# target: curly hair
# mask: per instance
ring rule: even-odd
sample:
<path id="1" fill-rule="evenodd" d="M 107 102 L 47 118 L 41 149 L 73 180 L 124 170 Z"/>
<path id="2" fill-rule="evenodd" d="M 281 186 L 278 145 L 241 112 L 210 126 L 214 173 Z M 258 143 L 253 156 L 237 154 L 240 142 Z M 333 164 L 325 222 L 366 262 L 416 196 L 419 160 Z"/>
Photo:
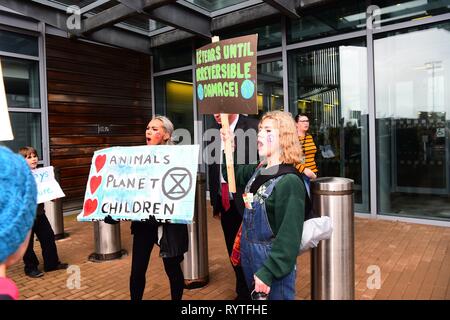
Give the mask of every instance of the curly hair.
<path id="1" fill-rule="evenodd" d="M 259 129 L 264 121 L 269 119 L 274 120 L 277 129 L 279 133 L 279 142 L 281 151 L 280 154 L 280 162 L 287 164 L 294 164 L 299 163 L 302 156 L 302 149 L 298 137 L 295 122 L 291 114 L 292 113 L 277 110 L 269 112 L 263 115 L 259 124 Z"/>

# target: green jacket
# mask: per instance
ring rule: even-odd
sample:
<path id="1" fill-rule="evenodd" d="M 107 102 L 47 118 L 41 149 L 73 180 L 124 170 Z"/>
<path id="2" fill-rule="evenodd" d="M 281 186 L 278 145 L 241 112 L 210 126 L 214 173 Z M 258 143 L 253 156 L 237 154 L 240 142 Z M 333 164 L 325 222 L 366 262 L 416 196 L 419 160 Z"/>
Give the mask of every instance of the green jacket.
<path id="1" fill-rule="evenodd" d="M 279 279 L 290 273 L 294 268 L 296 264 L 298 252 L 301 242 L 305 210 L 305 198 L 306 190 L 303 182 L 295 174 L 286 174 L 279 180 L 265 204 L 269 223 L 272 230 L 275 236 L 269 256 L 260 269 L 256 272 L 256 276 L 267 285 L 270 286 L 274 278 Z M 245 186 L 257 168 L 257 165 L 235 165 L 235 176 L 237 185 Z M 226 165 L 222 171 L 226 177 Z"/>

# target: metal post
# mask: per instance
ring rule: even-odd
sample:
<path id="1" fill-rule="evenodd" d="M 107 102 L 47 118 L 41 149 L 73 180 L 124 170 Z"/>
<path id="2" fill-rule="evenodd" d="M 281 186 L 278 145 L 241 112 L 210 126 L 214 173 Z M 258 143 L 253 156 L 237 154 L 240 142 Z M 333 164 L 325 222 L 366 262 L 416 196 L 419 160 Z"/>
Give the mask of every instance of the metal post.
<path id="1" fill-rule="evenodd" d="M 189 250 L 185 254 L 184 259 L 182 264 L 185 281 L 185 287 L 189 289 L 197 288 L 205 286 L 209 281 L 208 247 L 207 240 L 207 221 L 206 198 L 206 181 L 205 174 L 199 172 L 197 175 L 197 182 L 195 200 L 195 207 L 193 223 L 188 225 L 189 243 Z"/>
<path id="2" fill-rule="evenodd" d="M 108 224 L 102 221 L 95 221 L 94 224 L 94 230 L 95 252 L 88 257 L 89 261 L 98 262 L 109 260 L 117 259 L 128 253 L 126 251 L 121 249 L 120 223 L 114 224 Z"/>
<path id="3" fill-rule="evenodd" d="M 345 178 L 325 177 L 311 181 L 311 187 L 313 202 L 313 207 L 316 213 L 321 216 L 329 216 L 332 221 L 333 232 L 331 238 L 320 242 L 317 248 L 313 249 L 311 253 L 311 300 L 354 300 L 354 210 L 353 187 L 353 180 Z"/>
<path id="4" fill-rule="evenodd" d="M 55 240 L 59 240 L 64 238 L 68 236 L 68 234 L 64 232 L 64 219 L 62 207 L 62 199 L 58 198 L 44 203 L 45 213 L 49 221 L 55 236 Z M 54 167 L 55 180 L 60 182 L 60 173 L 59 168 Z"/>

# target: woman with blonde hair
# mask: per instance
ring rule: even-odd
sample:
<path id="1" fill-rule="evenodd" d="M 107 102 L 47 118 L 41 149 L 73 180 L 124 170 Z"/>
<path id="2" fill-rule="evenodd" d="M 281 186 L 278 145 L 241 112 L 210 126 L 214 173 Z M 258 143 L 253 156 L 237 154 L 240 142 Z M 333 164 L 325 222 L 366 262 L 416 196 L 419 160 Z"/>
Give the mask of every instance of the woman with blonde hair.
<path id="1" fill-rule="evenodd" d="M 163 260 L 164 267 L 170 283 L 171 300 L 182 300 L 184 285 L 184 276 L 180 265 L 184 258 L 184 254 L 188 249 L 188 234 L 187 225 L 183 224 L 174 224 L 170 223 L 158 224 L 153 218 L 153 221 L 143 222 L 133 221 L 131 227 L 133 236 L 133 250 L 130 280 L 130 290 L 131 300 L 142 300 L 146 282 L 146 273 L 149 262 L 152 249 L 155 243 L 160 246 L 160 255 Z M 147 126 L 145 135 L 147 145 L 156 145 L 173 144 L 171 139 L 174 127 L 171 121 L 167 118 L 163 116 L 154 116 Z"/>
<path id="2" fill-rule="evenodd" d="M 158 223 L 152 215 L 150 221 L 133 221 L 131 224 L 131 232 L 133 235 L 133 243 L 130 282 L 130 294 L 131 300 L 142 300 L 146 284 L 146 275 L 152 250 L 156 243 L 160 248 L 160 256 L 163 260 L 164 268 L 170 284 L 171 300 L 181 300 L 183 295 L 184 283 L 184 277 L 181 264 L 184 258 L 184 253 L 188 251 L 188 230 L 186 224 Z M 173 145 L 172 136 L 174 129 L 172 122 L 166 117 L 157 115 L 152 118 L 146 127 L 145 136 L 147 145 Z M 118 223 L 109 216 L 104 219 L 106 223 L 113 224 Z"/>
<path id="3" fill-rule="evenodd" d="M 260 165 L 235 165 L 236 184 L 245 185 L 244 201 L 246 206 L 243 219 L 242 231 L 240 241 L 240 260 L 249 288 L 254 288 L 254 293 L 266 295 L 272 300 L 295 300 L 296 263 L 298 251 L 301 241 L 305 211 L 305 185 L 294 165 L 299 162 L 302 152 L 298 139 L 294 120 L 290 114 L 282 111 L 273 111 L 264 115 L 259 123 L 258 144 L 258 154 L 264 159 Z M 234 141 L 229 132 L 222 131 L 222 139 Z"/>

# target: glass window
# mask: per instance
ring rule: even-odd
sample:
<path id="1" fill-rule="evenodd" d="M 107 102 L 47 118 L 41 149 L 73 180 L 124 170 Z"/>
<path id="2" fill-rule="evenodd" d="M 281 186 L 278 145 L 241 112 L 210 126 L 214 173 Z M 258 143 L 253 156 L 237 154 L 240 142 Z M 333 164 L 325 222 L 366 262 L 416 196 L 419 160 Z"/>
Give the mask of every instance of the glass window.
<path id="1" fill-rule="evenodd" d="M 37 37 L 1 30 L 0 31 L 0 51 L 2 51 L 25 55 L 38 56 L 38 41 Z"/>
<path id="2" fill-rule="evenodd" d="M 218 10 L 237 4 L 248 1 L 246 0 L 213 0 L 215 1 L 207 0 L 186 0 L 186 1 L 194 4 L 206 10 L 210 11 L 214 11 Z"/>
<path id="3" fill-rule="evenodd" d="M 266 24 L 263 26 L 240 28 L 237 30 L 231 30 L 224 32 L 219 33 L 220 39 L 226 39 L 241 36 L 253 34 L 258 34 L 258 50 L 262 50 L 281 46 L 282 36 L 281 23 L 279 22 L 270 24 Z"/>
<path id="4" fill-rule="evenodd" d="M 259 117 L 266 112 L 276 110 L 282 110 L 284 102 L 283 83 L 283 65 L 281 60 L 263 63 L 259 63 L 257 67 L 258 72 L 257 77 L 258 82 L 257 85 L 258 97 L 257 97 Z"/>
<path id="5" fill-rule="evenodd" d="M 354 1 L 346 1 L 332 2 L 326 6 L 317 6 L 310 9 L 300 10 L 300 19 L 292 20 L 288 23 L 287 37 L 288 43 L 308 40 L 364 29 L 366 20 L 366 8 L 365 1 Z"/>
<path id="6" fill-rule="evenodd" d="M 68 6 L 73 5 L 75 5 L 81 8 L 96 2 L 96 0 L 56 0 L 50 0 L 48 1 L 56 3 L 60 4 L 60 3 L 64 4 Z"/>
<path id="7" fill-rule="evenodd" d="M 183 72 L 155 78 L 155 113 L 167 116 L 174 124 L 175 129 L 186 129 L 189 131 L 191 138 L 191 143 L 193 143 L 194 135 L 193 102 L 193 91 L 192 74 L 191 70 L 186 72 Z"/>
<path id="8" fill-rule="evenodd" d="M 153 20 L 149 20 L 150 26 L 150 31 L 152 31 L 168 26 L 158 21 Z"/>
<path id="9" fill-rule="evenodd" d="M 450 22 L 394 32 L 378 36 L 374 41 L 375 67 L 377 147 L 379 207 L 380 213 L 397 215 L 450 220 L 450 85 Z"/>
<path id="10" fill-rule="evenodd" d="M 39 76 L 38 65 L 38 61 L 33 61 L 6 57 L 2 57 L 1 60 L 3 72 L 3 77 L 7 100 L 8 108 L 40 108 Z"/>
<path id="11" fill-rule="evenodd" d="M 15 140 L 9 141 L 4 141 L 0 142 L 2 144 L 8 147 L 16 153 L 20 147 L 27 146 L 31 146 L 35 147 L 39 154 L 40 161 L 43 158 L 42 153 L 41 121 L 41 117 L 40 113 L 31 113 L 13 112 L 9 112 L 14 139 Z"/>
<path id="12" fill-rule="evenodd" d="M 151 30 L 151 26 L 150 20 L 147 15 L 142 14 L 138 14 L 124 20 L 120 23 L 115 25 L 123 24 L 134 28 L 136 28 L 147 32 Z M 153 27 L 156 23 L 152 23 Z"/>
<path id="13" fill-rule="evenodd" d="M 191 41 L 184 41 L 186 42 L 174 43 L 167 46 L 158 47 L 154 51 L 153 59 L 154 63 L 154 71 L 156 72 L 179 67 L 190 65 L 192 64 L 192 56 L 193 50 Z"/>
<path id="14" fill-rule="evenodd" d="M 288 53 L 289 92 L 290 110 L 294 116 L 300 113 L 306 114 L 310 121 L 309 133 L 313 136 L 317 148 L 316 161 L 319 171 L 319 176 L 329 176 L 346 177 L 354 180 L 355 190 L 355 209 L 359 212 L 369 212 L 368 135 L 367 62 L 367 52 L 365 40 L 361 39 L 304 49 Z"/>
<path id="15" fill-rule="evenodd" d="M 402 22 L 426 18 L 450 12 L 450 2 L 447 0 L 399 0 L 394 2 L 386 0 L 378 0 L 372 2 L 380 8 L 380 14 L 378 21 L 382 26 Z M 373 21 L 376 22 L 377 18 Z"/>

